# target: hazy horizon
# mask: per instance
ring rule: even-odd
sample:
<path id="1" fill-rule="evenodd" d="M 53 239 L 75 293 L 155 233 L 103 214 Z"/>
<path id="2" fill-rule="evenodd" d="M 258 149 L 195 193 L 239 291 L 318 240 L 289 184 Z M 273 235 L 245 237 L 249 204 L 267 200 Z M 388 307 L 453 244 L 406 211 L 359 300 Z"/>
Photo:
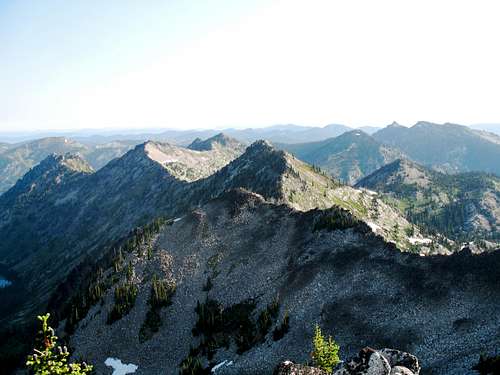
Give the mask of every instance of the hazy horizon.
<path id="1" fill-rule="evenodd" d="M 388 124 L 378 125 L 358 125 L 335 123 L 331 123 L 324 125 L 317 125 L 297 124 L 293 123 L 287 124 L 276 124 L 257 126 L 238 126 L 236 125 L 228 127 L 204 127 L 182 128 L 172 128 L 164 127 L 160 125 L 156 127 L 152 126 L 140 127 L 101 127 L 61 128 L 62 129 L 48 128 L 44 129 L 42 128 L 21 130 L 13 129 L 4 129 L 0 128 L 0 134 L 7 135 L 15 135 L 19 134 L 26 135 L 31 134 L 35 136 L 38 134 L 59 134 L 63 135 L 68 134 L 97 135 L 102 134 L 119 135 L 119 133 L 128 134 L 155 133 L 159 133 L 167 131 L 205 131 L 212 130 L 216 131 L 233 130 L 258 129 L 264 129 L 280 127 L 292 126 L 308 128 L 324 128 L 330 126 L 345 126 L 353 129 L 372 128 L 383 128 L 394 123 L 394 122 L 401 126 L 410 127 L 419 122 L 429 122 L 424 120 L 420 120 L 412 124 L 405 124 L 395 121 Z M 498 123 L 464 124 L 455 124 L 478 129 L 496 128 L 494 129 L 500 131 L 500 122 Z"/>

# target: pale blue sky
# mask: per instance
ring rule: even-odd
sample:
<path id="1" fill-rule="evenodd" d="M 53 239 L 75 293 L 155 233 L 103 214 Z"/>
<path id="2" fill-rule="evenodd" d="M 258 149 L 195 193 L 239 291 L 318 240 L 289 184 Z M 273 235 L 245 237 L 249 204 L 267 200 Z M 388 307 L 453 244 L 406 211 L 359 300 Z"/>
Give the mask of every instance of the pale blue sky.
<path id="1" fill-rule="evenodd" d="M 500 33 L 499 8 L 496 1 L 424 0 L 418 2 L 401 0 L 234 1 L 82 1 L 13 1 L 0 0 L 0 130 L 151 127 L 199 128 L 203 127 L 262 126 L 280 123 L 323 125 L 334 122 L 350 125 L 384 125 L 394 120 L 409 124 L 421 120 L 464 123 L 499 122 L 500 56 L 497 46 Z"/>

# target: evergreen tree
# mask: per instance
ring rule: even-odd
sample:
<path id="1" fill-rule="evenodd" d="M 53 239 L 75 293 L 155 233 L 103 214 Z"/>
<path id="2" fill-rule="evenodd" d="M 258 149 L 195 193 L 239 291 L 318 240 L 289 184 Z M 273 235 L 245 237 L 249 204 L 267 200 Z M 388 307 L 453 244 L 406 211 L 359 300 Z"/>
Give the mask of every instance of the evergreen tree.
<path id="1" fill-rule="evenodd" d="M 68 363 L 68 358 L 70 355 L 66 347 L 61 348 L 60 346 L 56 347 L 57 343 L 57 338 L 54 334 L 54 330 L 48 325 L 48 321 L 50 314 L 37 317 L 42 323 L 42 329 L 39 333 L 40 345 L 34 349 L 34 353 L 28 356 L 26 364 L 28 368 L 36 375 L 51 375 L 56 374 L 67 375 L 81 375 L 90 374 L 93 368 L 85 363 Z"/>
<path id="2" fill-rule="evenodd" d="M 315 325 L 315 333 L 313 339 L 313 351 L 311 355 L 315 365 L 328 373 L 332 373 L 333 369 L 340 361 L 338 353 L 340 348 L 338 344 L 334 340 L 330 335 L 327 341 L 323 335 L 319 326 L 320 325 Z"/>

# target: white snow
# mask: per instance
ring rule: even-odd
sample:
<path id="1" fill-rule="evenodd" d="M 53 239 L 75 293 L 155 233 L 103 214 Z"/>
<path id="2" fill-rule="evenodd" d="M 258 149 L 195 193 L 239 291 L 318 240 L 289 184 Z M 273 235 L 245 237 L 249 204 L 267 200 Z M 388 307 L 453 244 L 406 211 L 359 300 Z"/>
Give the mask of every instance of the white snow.
<path id="1" fill-rule="evenodd" d="M 177 218 L 176 217 L 173 221 L 174 223 L 179 221 L 183 218 L 181 217 Z"/>
<path id="2" fill-rule="evenodd" d="M 427 238 L 423 238 L 411 237 L 408 239 L 410 243 L 414 245 L 417 244 L 428 244 L 432 243 L 432 240 Z"/>
<path id="3" fill-rule="evenodd" d="M 211 369 L 211 373 L 213 373 L 215 374 L 217 370 L 223 367 L 223 366 L 227 367 L 233 364 L 233 361 L 224 360 L 224 361 L 215 366 Z"/>
<path id="4" fill-rule="evenodd" d="M 381 227 L 378 225 L 372 222 L 367 221 L 366 224 L 367 222 L 367 224 L 371 229 L 374 233 L 377 233 L 377 231 L 381 230 Z"/>
<path id="5" fill-rule="evenodd" d="M 138 368 L 138 366 L 133 364 L 123 364 L 121 360 L 116 358 L 107 358 L 105 362 L 104 362 L 106 366 L 111 367 L 114 369 L 112 375 L 122 375 L 134 373 Z"/>

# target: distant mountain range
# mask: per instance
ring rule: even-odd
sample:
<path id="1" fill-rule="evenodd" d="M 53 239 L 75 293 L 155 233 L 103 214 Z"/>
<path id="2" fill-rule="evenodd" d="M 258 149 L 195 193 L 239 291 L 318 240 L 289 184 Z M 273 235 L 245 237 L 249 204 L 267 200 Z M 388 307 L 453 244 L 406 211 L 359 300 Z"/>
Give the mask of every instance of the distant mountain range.
<path id="1" fill-rule="evenodd" d="M 445 124 L 441 125 L 425 122 L 420 122 L 409 128 L 399 125 L 395 123 L 373 134 L 376 140 L 388 146 L 398 149 L 409 157 L 413 161 L 440 171 L 451 173 L 474 171 L 483 171 L 500 175 L 500 136 L 485 132 L 473 130 L 468 127 L 452 124 Z"/>
<path id="2" fill-rule="evenodd" d="M 153 140 L 185 145 L 189 144 L 195 138 L 205 139 L 213 136 L 221 132 L 238 140 L 249 143 L 261 139 L 265 139 L 273 142 L 296 143 L 307 141 L 317 141 L 340 135 L 344 132 L 353 130 L 353 128 L 338 124 L 332 124 L 322 127 L 302 126 L 291 124 L 287 125 L 277 125 L 260 128 L 228 128 L 221 130 L 210 129 L 190 130 L 128 130 L 111 130 L 103 131 L 89 129 L 80 131 L 46 132 L 31 133 L 23 132 L 0 133 L 0 142 L 9 143 L 24 142 L 35 139 L 54 137 L 63 137 L 70 138 L 85 144 L 100 144 L 118 140 L 146 141 Z M 371 134 L 381 128 L 370 126 L 359 127 L 359 129 Z"/>
<path id="3" fill-rule="evenodd" d="M 395 123 L 383 129 L 368 127 L 362 128 L 371 132 L 371 136 L 361 129 L 355 130 L 342 125 L 331 125 L 321 128 L 285 125 L 259 129 L 228 129 L 225 135 L 246 144 L 262 138 L 274 143 L 277 147 L 290 152 L 305 161 L 319 167 L 334 177 L 347 184 L 352 184 L 384 165 L 399 158 L 404 157 L 436 170 L 448 173 L 479 171 L 500 174 L 500 165 L 495 161 L 500 159 L 500 137 L 492 133 L 463 126 L 451 124 L 438 125 L 426 122 L 420 122 L 410 128 L 404 127 Z M 50 154 L 78 153 L 97 171 L 112 159 L 120 156 L 144 140 L 169 141 L 173 144 L 188 146 L 194 149 L 208 146 L 196 145 L 196 141 L 219 135 L 215 130 L 183 131 L 172 130 L 160 133 L 140 134 L 109 135 L 92 137 L 81 137 L 78 141 L 63 137 L 45 138 L 18 144 L 0 143 L 0 194 L 14 184 L 23 174 Z"/>

